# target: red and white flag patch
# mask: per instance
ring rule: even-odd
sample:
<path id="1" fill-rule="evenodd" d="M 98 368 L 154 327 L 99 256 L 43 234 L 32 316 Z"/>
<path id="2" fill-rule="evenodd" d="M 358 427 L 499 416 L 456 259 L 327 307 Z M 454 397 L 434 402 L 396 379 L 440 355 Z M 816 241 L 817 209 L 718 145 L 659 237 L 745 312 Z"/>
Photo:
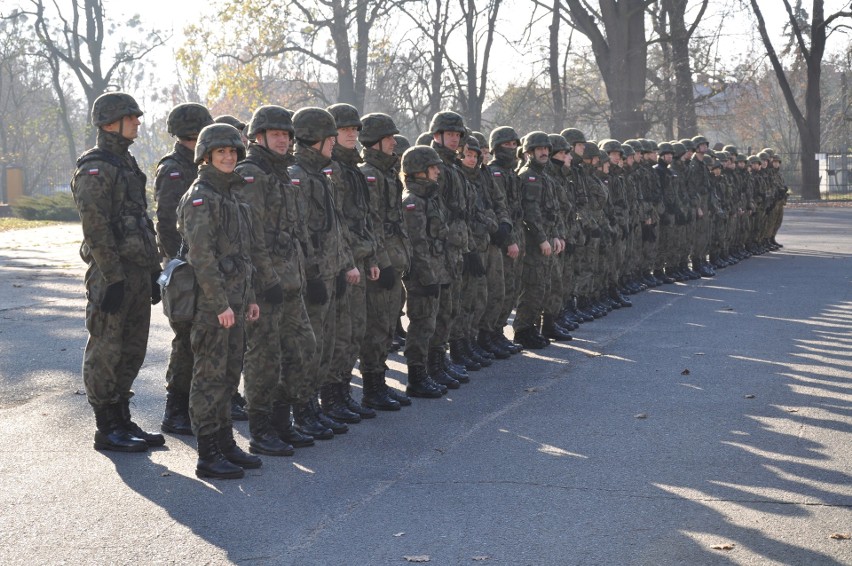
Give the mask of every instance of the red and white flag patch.
<path id="1" fill-rule="evenodd" d="M 196 207 L 204 204 L 204 200 L 202 198 L 192 199 L 192 206 Z"/>
<path id="2" fill-rule="evenodd" d="M 293 179 L 291 180 L 291 184 L 295 186 L 300 186 L 300 179 L 296 178 L 298 179 Z"/>
<path id="3" fill-rule="evenodd" d="M 89 168 L 87 172 L 88 175 L 98 175 L 99 173 L 99 169 L 97 168 Z"/>
<path id="4" fill-rule="evenodd" d="M 182 173 L 179 171 L 173 171 L 169 173 L 169 177 L 172 179 L 182 178 Z"/>
<path id="5" fill-rule="evenodd" d="M 322 171 L 325 175 L 330 176 L 331 176 L 333 172 L 333 169 L 331 168 L 326 168 Z"/>
<path id="6" fill-rule="evenodd" d="M 243 178 L 246 183 L 254 183 L 255 181 L 255 177 L 253 176 L 247 176 Z"/>
<path id="7" fill-rule="evenodd" d="M 537 177 L 533 176 L 529 176 L 528 179 L 528 181 L 533 182 L 537 181 Z"/>
<path id="8" fill-rule="evenodd" d="M 376 177 L 374 176 L 367 176 L 366 178 L 367 182 L 371 183 L 375 183 L 376 181 Z"/>
<path id="9" fill-rule="evenodd" d="M 502 177 L 502 172 L 498 171 L 494 171 L 493 174 L 494 177 Z"/>
<path id="10" fill-rule="evenodd" d="M 416 204 L 414 203 L 410 203 L 405 206 L 406 211 L 412 211 L 416 209 Z"/>

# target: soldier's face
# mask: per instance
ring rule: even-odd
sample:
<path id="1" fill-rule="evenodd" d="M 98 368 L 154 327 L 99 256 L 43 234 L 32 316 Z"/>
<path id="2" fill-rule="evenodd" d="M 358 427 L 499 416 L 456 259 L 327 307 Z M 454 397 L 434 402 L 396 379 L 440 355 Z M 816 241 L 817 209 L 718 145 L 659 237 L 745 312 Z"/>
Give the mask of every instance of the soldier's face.
<path id="1" fill-rule="evenodd" d="M 238 157 L 237 149 L 233 147 L 224 147 L 212 150 L 211 155 L 211 165 L 218 170 L 224 173 L 229 174 L 233 172 L 236 166 Z"/>
<path id="2" fill-rule="evenodd" d="M 564 164 L 566 160 L 566 156 L 569 155 L 563 150 L 559 150 L 551 155 L 551 159 L 559 161 L 559 162 Z"/>
<path id="3" fill-rule="evenodd" d="M 584 154 L 585 147 L 585 143 L 575 143 L 573 146 L 573 150 L 577 155 L 582 157 Z"/>
<path id="4" fill-rule="evenodd" d="M 621 154 L 622 153 L 615 151 L 607 153 L 609 155 L 611 162 L 615 165 L 620 165 L 622 160 Z"/>
<path id="5" fill-rule="evenodd" d="M 781 163 L 780 161 L 774 160 L 771 163 L 773 168 L 780 169 Z"/>
<path id="6" fill-rule="evenodd" d="M 351 127 L 338 128 L 337 143 L 347 149 L 355 149 L 358 136 L 358 128 L 354 126 L 349 126 Z"/>
<path id="7" fill-rule="evenodd" d="M 684 160 L 690 160 L 692 157 L 694 152 L 688 149 L 684 155 Z"/>
<path id="8" fill-rule="evenodd" d="M 626 156 L 624 161 L 627 166 L 631 166 L 634 164 L 635 158 L 634 160 L 634 155 L 629 155 L 627 156 Z"/>
<path id="9" fill-rule="evenodd" d="M 533 149 L 533 157 L 535 161 L 541 164 L 545 164 L 549 159 L 550 151 L 548 147 L 537 147 Z"/>
<path id="10" fill-rule="evenodd" d="M 427 170 L 427 176 L 430 181 L 437 182 L 439 178 L 440 174 L 440 167 L 436 165 L 430 165 Z"/>
<path id="11" fill-rule="evenodd" d="M 482 153 L 482 159 L 483 163 L 489 163 L 491 160 L 491 156 L 490 149 L 485 147 L 481 149 Z"/>
<path id="12" fill-rule="evenodd" d="M 466 147 L 461 160 L 463 166 L 469 168 L 473 168 L 477 165 L 478 157 L 477 152 Z"/>
<path id="13" fill-rule="evenodd" d="M 696 148 L 696 152 L 701 153 L 703 154 L 707 152 L 708 146 L 708 144 L 704 143 L 700 143 Z"/>
<path id="14" fill-rule="evenodd" d="M 671 164 L 673 160 L 673 154 L 669 153 L 666 153 L 662 155 L 662 159 L 667 163 Z"/>
<path id="15" fill-rule="evenodd" d="M 285 155 L 288 151 L 290 143 L 290 136 L 288 132 L 284 130 L 268 130 L 263 134 L 258 134 L 257 139 L 258 143 L 265 146 L 271 151 L 280 155 Z"/>
<path id="16" fill-rule="evenodd" d="M 106 131 L 117 133 L 128 140 L 135 140 L 138 136 L 138 128 L 141 123 L 140 118 L 134 115 L 128 115 L 112 123 L 101 126 Z"/>
<path id="17" fill-rule="evenodd" d="M 505 148 L 514 150 L 518 148 L 518 144 L 519 145 L 517 140 L 511 140 L 500 144 L 500 146 Z"/>
<path id="18" fill-rule="evenodd" d="M 435 134 L 435 138 L 437 142 L 442 144 L 443 146 L 452 151 L 456 151 L 460 145 L 461 137 L 461 133 L 453 131 L 445 131 Z"/>
<path id="19" fill-rule="evenodd" d="M 381 152 L 387 155 L 393 155 L 395 149 L 397 145 L 396 139 L 392 136 L 387 136 L 381 139 L 379 143 L 379 148 Z"/>
<path id="20" fill-rule="evenodd" d="M 333 148 L 336 142 L 336 136 L 325 138 L 325 140 L 319 142 L 313 146 L 326 158 L 331 158 L 332 154 Z"/>

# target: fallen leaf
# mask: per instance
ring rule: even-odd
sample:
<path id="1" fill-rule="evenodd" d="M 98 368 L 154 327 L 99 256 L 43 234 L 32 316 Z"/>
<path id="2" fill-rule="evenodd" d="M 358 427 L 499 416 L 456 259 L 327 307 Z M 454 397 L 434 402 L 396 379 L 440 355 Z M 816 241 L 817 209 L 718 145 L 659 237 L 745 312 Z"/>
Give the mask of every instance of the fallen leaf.
<path id="1" fill-rule="evenodd" d="M 690 375 L 690 370 L 688 369 L 684 369 L 681 373 L 681 375 Z"/>
<path id="2" fill-rule="evenodd" d="M 24 286 L 21 284 L 13 284 L 13 287 L 16 288 L 21 288 Z"/>
<path id="3" fill-rule="evenodd" d="M 728 311 L 732 311 L 735 310 L 731 307 L 726 307 L 722 310 Z"/>
<path id="4" fill-rule="evenodd" d="M 798 412 L 798 409 L 796 408 L 789 408 L 785 410 L 790 413 L 794 413 Z"/>
<path id="5" fill-rule="evenodd" d="M 474 561 L 482 561 L 489 560 L 490 558 L 490 556 L 484 555 L 476 555 L 478 556 L 473 556 L 472 559 Z"/>
<path id="6" fill-rule="evenodd" d="M 744 398 L 749 399 L 754 399 L 755 397 L 756 396 L 752 394 L 751 394 L 744 395 Z"/>
<path id="7" fill-rule="evenodd" d="M 634 415 L 635 418 L 640 419 L 644 419 L 648 417 L 648 415 L 644 413 L 641 413 Z"/>
<path id="8" fill-rule="evenodd" d="M 396 533 L 392 536 L 396 537 L 400 537 L 404 535 L 406 533 L 404 532 L 398 532 L 400 533 Z"/>
<path id="9" fill-rule="evenodd" d="M 847 540 L 852 539 L 852 535 L 848 533 L 832 533 L 829 537 L 829 538 L 837 540 Z"/>
<path id="10" fill-rule="evenodd" d="M 711 546 L 711 549 L 718 550 L 722 550 L 729 551 L 734 549 L 735 548 L 735 544 L 731 543 L 727 543 L 725 544 L 715 545 Z"/>
<path id="11" fill-rule="evenodd" d="M 62 348 L 59 350 L 63 352 L 67 350 L 67 348 Z"/>
<path id="12" fill-rule="evenodd" d="M 404 556 L 404 559 L 410 562 L 419 563 L 430 562 L 430 555 L 413 555 L 411 556 Z"/>
<path id="13" fill-rule="evenodd" d="M 167 477 L 171 476 L 171 473 L 169 472 L 163 472 L 159 475 L 161 475 L 161 477 Z"/>
<path id="14" fill-rule="evenodd" d="M 537 387 L 528 387 L 530 388 L 525 388 L 524 391 L 530 393 L 539 391 L 539 388 Z"/>

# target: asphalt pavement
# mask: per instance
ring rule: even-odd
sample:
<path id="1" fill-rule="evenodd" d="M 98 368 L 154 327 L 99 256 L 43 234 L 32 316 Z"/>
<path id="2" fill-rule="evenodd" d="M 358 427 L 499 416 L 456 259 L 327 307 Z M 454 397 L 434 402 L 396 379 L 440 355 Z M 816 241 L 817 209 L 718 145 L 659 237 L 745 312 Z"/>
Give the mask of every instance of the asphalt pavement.
<path id="1" fill-rule="evenodd" d="M 83 266 L 77 254 L 80 225 L 68 224 L 0 234 L 0 564 L 259 564 L 376 565 L 411 563 L 537 565 L 852 564 L 852 238 L 852 208 L 788 208 L 779 239 L 786 247 L 720 271 L 716 278 L 665 286 L 632 297 L 634 305 L 576 330 L 574 341 L 513 357 L 472 375 L 471 383 L 439 400 L 415 400 L 414 406 L 351 426 L 350 432 L 285 458 L 264 457 L 263 467 L 236 481 L 201 481 L 195 477 L 194 439 L 167 435 L 167 446 L 141 455 L 93 451 L 94 418 L 84 396 L 80 368 L 85 340 Z M 154 307 L 148 354 L 134 388 L 133 413 L 144 427 L 157 430 L 164 405 L 164 377 L 171 335 L 160 308 Z M 391 378 L 404 378 L 401 356 L 393 356 Z M 247 423 L 237 423 L 238 442 L 247 448 Z"/>

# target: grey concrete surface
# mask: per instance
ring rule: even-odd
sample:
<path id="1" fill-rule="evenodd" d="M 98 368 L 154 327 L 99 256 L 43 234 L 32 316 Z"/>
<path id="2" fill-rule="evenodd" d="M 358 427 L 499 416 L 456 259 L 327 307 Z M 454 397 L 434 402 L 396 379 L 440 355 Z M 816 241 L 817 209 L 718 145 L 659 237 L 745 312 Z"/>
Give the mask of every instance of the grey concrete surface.
<path id="1" fill-rule="evenodd" d="M 852 301 L 850 297 L 852 209 L 789 209 L 779 238 L 786 248 L 721 271 L 716 279 L 667 286 L 632 297 L 635 305 L 579 329 L 572 343 L 518 356 L 473 375 L 472 383 L 438 401 L 415 400 L 415 406 L 353 426 L 350 433 L 284 458 L 264 458 L 264 465 L 239 481 L 202 482 L 195 477 L 193 440 L 169 435 L 166 447 L 143 454 L 105 454 L 92 450 L 93 417 L 84 397 L 79 369 L 84 344 L 82 266 L 76 252 L 80 227 L 73 224 L 0 234 L 0 564 L 282 564 L 361 565 L 408 564 L 406 557 L 428 557 L 431 564 L 591 565 L 730 564 L 852 564 L 852 540 L 829 539 L 833 533 L 852 534 Z M 145 426 L 157 429 L 162 412 L 169 329 L 156 306 L 148 356 L 135 387 L 134 412 Z M 247 426 L 238 424 L 240 444 L 246 445 Z M 401 377 L 401 358 L 394 357 L 395 378 Z"/>

